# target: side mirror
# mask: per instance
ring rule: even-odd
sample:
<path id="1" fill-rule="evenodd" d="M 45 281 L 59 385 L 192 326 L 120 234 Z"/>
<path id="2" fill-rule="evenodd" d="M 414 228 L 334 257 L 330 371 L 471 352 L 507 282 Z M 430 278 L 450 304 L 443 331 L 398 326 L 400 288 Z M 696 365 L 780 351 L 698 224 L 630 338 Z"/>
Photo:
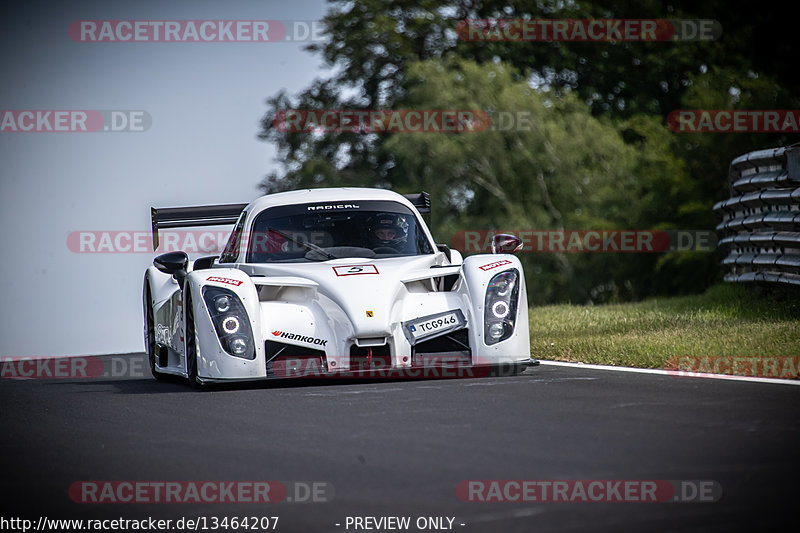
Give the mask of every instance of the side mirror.
<path id="1" fill-rule="evenodd" d="M 205 256 L 200 258 L 199 258 L 194 261 L 193 270 L 208 269 L 212 267 L 213 263 L 219 256 Z"/>
<path id="2" fill-rule="evenodd" d="M 496 234 L 492 236 L 491 249 L 492 253 L 515 253 L 523 248 L 523 241 L 514 235 L 506 234 Z"/>
<path id="3" fill-rule="evenodd" d="M 177 252 L 171 252 L 160 255 L 155 258 L 153 262 L 154 266 L 161 272 L 172 275 L 178 283 L 181 289 L 183 288 L 183 282 L 187 275 L 188 261 L 189 261 L 186 252 L 181 251 Z"/>

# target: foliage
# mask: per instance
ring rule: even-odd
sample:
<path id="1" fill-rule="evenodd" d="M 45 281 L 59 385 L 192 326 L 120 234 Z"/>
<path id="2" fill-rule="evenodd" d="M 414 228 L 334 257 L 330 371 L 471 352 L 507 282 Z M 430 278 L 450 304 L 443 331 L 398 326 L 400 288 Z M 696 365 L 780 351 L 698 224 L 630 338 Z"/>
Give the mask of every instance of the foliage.
<path id="1" fill-rule="evenodd" d="M 798 139 L 778 134 L 692 134 L 671 132 L 664 124 L 670 110 L 693 108 L 792 109 L 800 106 L 793 55 L 789 17 L 777 17 L 768 9 L 753 10 L 741 1 L 675 2 L 610 0 L 582 1 L 461 0 L 454 2 L 395 0 L 365 0 L 358 2 L 334 2 L 324 22 L 329 41 L 308 46 L 310 52 L 320 54 L 333 69 L 332 77 L 316 80 L 295 97 L 282 92 L 270 98 L 260 137 L 277 145 L 281 168 L 263 179 L 263 192 L 322 186 L 379 186 L 405 192 L 430 191 L 434 201 L 433 230 L 442 239 L 461 229 L 713 229 L 717 222 L 710 206 L 727 195 L 727 167 L 731 159 L 747 151 L 786 144 Z M 525 254 L 532 302 L 628 300 L 659 294 L 701 291 L 720 278 L 718 253 L 673 253 L 661 254 Z M 628 43 L 526 42 L 471 42 L 459 40 L 456 29 L 459 20 L 492 18 L 622 18 L 717 19 L 724 31 L 717 41 Z M 277 112 L 288 109 L 473 109 L 529 113 L 534 118 L 530 130 L 452 133 L 297 133 L 281 131 L 271 123 Z"/>
<path id="2" fill-rule="evenodd" d="M 760 297 L 749 287 L 734 285 L 715 285 L 702 295 L 649 299 L 642 302 L 595 306 L 557 305 L 534 308 L 530 314 L 532 355 L 536 358 L 598 364 L 662 368 L 677 357 L 796 357 L 800 346 L 800 308 L 797 303 L 797 289 L 791 297 L 777 303 Z"/>

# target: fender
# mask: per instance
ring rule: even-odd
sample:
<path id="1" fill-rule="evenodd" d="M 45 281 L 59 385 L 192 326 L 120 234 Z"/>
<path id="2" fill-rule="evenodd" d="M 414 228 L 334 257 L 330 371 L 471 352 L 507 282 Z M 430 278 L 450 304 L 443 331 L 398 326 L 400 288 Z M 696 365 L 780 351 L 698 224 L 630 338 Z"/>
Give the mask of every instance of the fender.
<path id="1" fill-rule="evenodd" d="M 151 298 L 151 305 L 155 306 L 162 303 L 167 300 L 180 288 L 176 280 L 171 276 L 160 271 L 152 265 L 146 269 L 145 282 L 150 284 Z"/>
<path id="2" fill-rule="evenodd" d="M 181 302 L 179 286 L 176 280 L 171 276 L 157 270 L 153 265 L 146 270 L 144 284 L 150 287 L 150 300 L 143 303 L 150 306 L 154 320 L 154 327 L 157 332 L 169 332 L 169 334 L 156 335 L 156 343 L 163 347 L 167 347 L 182 353 L 182 347 L 170 340 L 173 338 L 178 339 L 182 337 L 181 325 L 176 324 L 174 319 L 179 310 Z M 146 292 L 143 287 L 143 300 Z"/>
<path id="3" fill-rule="evenodd" d="M 527 291 L 521 262 L 516 256 L 509 254 L 482 254 L 470 256 L 464 259 L 462 270 L 463 283 L 462 288 L 465 292 L 465 304 L 471 305 L 473 325 L 469 334 L 474 340 L 474 358 L 484 359 L 476 362 L 504 363 L 530 359 L 530 352 Z M 484 326 L 485 314 L 484 303 L 489 281 L 497 274 L 515 268 L 519 274 L 519 290 L 514 333 L 507 339 L 492 345 L 486 345 L 484 338 Z"/>
<path id="4" fill-rule="evenodd" d="M 189 272 L 184 287 L 184 306 L 191 302 L 195 323 L 195 335 L 198 378 L 218 379 L 228 377 L 246 379 L 266 376 L 266 367 L 264 359 L 264 342 L 260 330 L 261 316 L 257 289 L 249 276 L 240 270 L 231 268 L 214 268 Z M 208 286 L 219 287 L 233 292 L 239 299 L 245 308 L 252 333 L 255 352 L 255 358 L 251 360 L 230 355 L 224 350 L 216 333 L 210 314 L 203 297 L 203 288 Z M 185 330 L 186 313 L 183 313 Z"/>
<path id="5" fill-rule="evenodd" d="M 173 277 L 161 272 L 151 265 L 146 271 L 143 283 L 143 306 L 149 306 L 153 319 L 153 326 L 157 353 L 159 354 L 157 360 L 158 371 L 162 373 L 183 375 L 182 361 L 183 353 L 183 324 L 178 320 L 182 314 L 180 307 L 182 303 L 181 296 L 178 284 Z M 147 325 L 143 323 L 143 328 L 145 340 L 145 352 L 149 351 L 147 336 Z M 150 299 L 147 298 L 147 291 L 149 287 Z M 146 312 L 143 317 L 146 321 Z"/>

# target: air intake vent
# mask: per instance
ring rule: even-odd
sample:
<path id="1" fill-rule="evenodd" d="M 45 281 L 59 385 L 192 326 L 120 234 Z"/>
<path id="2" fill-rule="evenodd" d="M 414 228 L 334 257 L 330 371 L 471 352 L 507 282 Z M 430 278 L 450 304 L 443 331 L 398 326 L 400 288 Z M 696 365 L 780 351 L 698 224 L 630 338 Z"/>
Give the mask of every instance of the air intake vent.
<path id="1" fill-rule="evenodd" d="M 352 345 L 350 351 L 350 370 L 356 370 L 391 369 L 392 361 L 389 343 L 379 346 L 360 346 Z"/>
<path id="2" fill-rule="evenodd" d="M 469 335 L 468 328 L 463 328 L 435 338 L 418 343 L 413 348 L 412 365 L 417 366 L 436 366 L 445 364 L 453 366 L 460 365 L 468 365 L 472 363 L 471 350 L 469 346 Z"/>
<path id="3" fill-rule="evenodd" d="M 326 372 L 327 368 L 325 355 L 324 351 L 273 341 L 265 341 L 267 377 L 309 377 L 318 376 Z"/>

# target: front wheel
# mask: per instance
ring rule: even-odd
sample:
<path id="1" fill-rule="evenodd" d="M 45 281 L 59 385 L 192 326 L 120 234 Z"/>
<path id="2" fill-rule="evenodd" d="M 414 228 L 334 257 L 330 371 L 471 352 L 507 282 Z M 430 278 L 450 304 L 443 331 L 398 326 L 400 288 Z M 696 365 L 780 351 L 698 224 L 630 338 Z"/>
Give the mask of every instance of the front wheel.
<path id="1" fill-rule="evenodd" d="M 149 282 L 145 279 L 144 302 L 143 300 L 145 327 L 145 341 L 150 370 L 154 378 L 160 381 L 165 379 L 165 375 L 158 371 L 156 365 L 156 353 L 158 349 L 155 338 L 155 331 L 151 295 L 149 286 Z"/>
<path id="2" fill-rule="evenodd" d="M 185 296 L 185 315 L 186 319 L 185 338 L 185 352 L 187 372 L 187 378 L 190 385 L 194 388 L 198 388 L 202 387 L 202 382 L 198 379 L 197 364 L 197 339 L 196 335 L 193 308 L 191 297 L 188 293 Z"/>

